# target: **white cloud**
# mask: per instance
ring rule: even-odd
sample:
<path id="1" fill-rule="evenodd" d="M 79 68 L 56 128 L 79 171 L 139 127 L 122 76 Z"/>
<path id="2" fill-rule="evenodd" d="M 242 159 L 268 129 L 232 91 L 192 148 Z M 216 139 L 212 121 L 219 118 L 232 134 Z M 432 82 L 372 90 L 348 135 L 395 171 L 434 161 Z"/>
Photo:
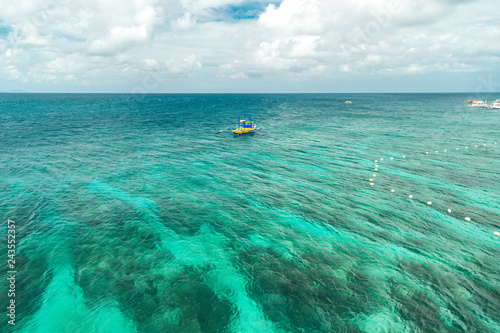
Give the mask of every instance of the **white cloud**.
<path id="1" fill-rule="evenodd" d="M 191 13 L 185 12 L 182 17 L 177 18 L 176 20 L 171 23 L 173 28 L 176 29 L 176 28 L 181 29 L 188 29 L 193 27 L 196 23 L 196 19 Z"/>
<path id="2" fill-rule="evenodd" d="M 323 80 L 340 78 L 349 73 L 361 76 L 379 73 L 386 79 L 392 76 L 416 75 L 428 73 L 469 73 L 500 69 L 500 47 L 497 42 L 500 31 L 496 16 L 496 4 L 488 0 L 473 0 L 454 3 L 447 0 L 429 0 L 424 3 L 407 0 L 284 0 L 280 3 L 257 2 L 263 11 L 257 18 L 240 20 L 231 16 L 233 10 L 244 10 L 248 2 L 241 0 L 137 0 L 126 2 L 115 0 L 76 2 L 65 0 L 49 0 L 42 3 L 36 0 L 27 0 L 20 3 L 3 1 L 0 22 L 10 32 L 5 36 L 0 35 L 0 60 L 4 64 L 0 72 L 6 81 L 51 83 L 71 82 L 75 89 L 84 84 L 91 86 L 106 83 L 110 88 L 138 85 L 147 73 L 156 73 L 165 82 L 192 78 L 194 85 L 201 80 L 220 79 L 230 88 L 235 80 L 268 79 L 274 85 L 287 86 L 290 79 L 315 78 Z"/>
<path id="3" fill-rule="evenodd" d="M 279 29 L 290 33 L 301 34 L 309 34 L 320 33 L 322 30 L 322 21 L 319 9 L 320 2 L 315 0 L 286 0 L 278 7 L 272 4 L 268 6 L 266 11 L 260 16 L 259 21 L 265 28 L 272 29 Z"/>
<path id="4" fill-rule="evenodd" d="M 202 62 L 198 61 L 196 56 L 193 54 L 181 59 L 170 59 L 165 62 L 166 67 L 166 71 L 169 75 L 182 76 L 188 76 L 192 74 L 192 72 L 201 68 L 202 68 Z"/>
<path id="5" fill-rule="evenodd" d="M 127 27 L 118 26 L 111 28 L 108 35 L 103 38 L 92 41 L 89 47 L 89 52 L 92 54 L 113 55 L 129 48 L 139 46 L 147 41 L 151 39 L 151 32 L 146 24 L 137 26 Z"/>

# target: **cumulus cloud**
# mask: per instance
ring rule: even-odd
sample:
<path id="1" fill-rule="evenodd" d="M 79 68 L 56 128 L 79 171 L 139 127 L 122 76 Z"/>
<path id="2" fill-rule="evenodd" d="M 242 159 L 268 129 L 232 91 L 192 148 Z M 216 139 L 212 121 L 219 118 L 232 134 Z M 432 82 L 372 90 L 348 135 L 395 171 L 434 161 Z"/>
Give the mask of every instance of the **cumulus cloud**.
<path id="1" fill-rule="evenodd" d="M 317 73 L 320 67 L 324 75 L 337 76 L 343 72 L 371 73 L 375 72 L 400 74 L 411 73 L 425 73 L 434 71 L 455 72 L 459 71 L 470 72 L 485 66 L 498 66 L 498 58 L 493 59 L 493 46 L 488 47 L 484 44 L 493 45 L 494 35 L 498 33 L 498 28 L 492 24 L 494 17 L 487 12 L 493 9 L 492 4 L 485 1 L 472 1 L 457 5 L 448 1 L 427 1 L 424 5 L 406 0 L 397 1 L 391 0 L 372 1 L 368 0 L 353 0 L 345 2 L 337 2 L 313 0 L 285 0 L 280 6 L 270 5 L 260 17 L 255 28 L 259 33 L 254 34 L 257 38 L 250 36 L 247 56 L 239 59 L 240 72 L 245 73 L 243 67 L 248 66 L 248 71 L 254 72 L 260 70 L 264 73 L 270 70 L 289 72 Z M 482 57 L 491 48 L 489 60 L 478 62 L 478 56 Z M 468 14 L 473 7 L 476 11 L 480 8 L 481 16 Z M 483 25 L 480 31 L 470 28 L 479 24 Z M 228 70 L 228 66 L 221 66 L 222 71 Z"/>
<path id="2" fill-rule="evenodd" d="M 457 2 L 446 0 L 429 0 L 424 3 L 407 0 L 289 0 L 275 1 L 213 0 L 137 0 L 126 2 L 115 0 L 76 2 L 65 0 L 27 0 L 20 3 L 3 1 L 0 16 L 0 38 L 1 84 L 36 82 L 47 85 L 68 81 L 75 88 L 106 82 L 107 86 L 127 90 L 124 85 L 136 86 L 150 74 L 161 78 L 156 88 L 159 92 L 169 81 L 193 79 L 192 83 L 217 79 L 225 82 L 221 87 L 231 87 L 235 80 L 270 80 L 274 86 L 302 78 L 335 79 L 349 74 L 364 75 L 380 74 L 385 77 L 437 73 L 479 73 L 493 69 L 498 71 L 500 48 L 496 42 L 500 33 L 496 15 L 496 4 L 488 0 L 473 0 Z"/>
<path id="3" fill-rule="evenodd" d="M 194 54 L 192 54 L 185 57 L 179 58 L 171 58 L 166 60 L 162 60 L 150 58 L 144 59 L 140 67 L 140 71 L 145 72 L 154 72 L 160 75 L 167 77 L 188 77 L 195 71 L 203 67 L 201 63 Z"/>
<path id="4" fill-rule="evenodd" d="M 117 26 L 112 28 L 104 38 L 95 40 L 90 43 L 89 50 L 90 54 L 95 54 L 112 55 L 123 51 L 131 47 L 139 46 L 147 41 L 151 39 L 151 31 L 149 30 L 147 25 L 143 24 L 143 25 L 128 27 Z"/>

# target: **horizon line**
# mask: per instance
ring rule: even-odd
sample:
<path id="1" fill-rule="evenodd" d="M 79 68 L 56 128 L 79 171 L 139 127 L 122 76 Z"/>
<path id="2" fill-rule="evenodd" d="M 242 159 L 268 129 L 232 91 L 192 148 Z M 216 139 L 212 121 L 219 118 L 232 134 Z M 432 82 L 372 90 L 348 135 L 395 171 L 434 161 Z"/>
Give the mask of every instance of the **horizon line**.
<path id="1" fill-rule="evenodd" d="M 265 94 L 273 94 L 277 95 L 280 94 L 295 95 L 304 94 L 302 95 L 310 94 L 310 95 L 314 94 L 318 95 L 321 94 L 325 95 L 330 94 L 473 94 L 477 95 L 488 94 L 500 94 L 500 91 L 496 92 L 485 92 L 481 93 L 477 92 L 459 92 L 461 91 L 453 92 L 153 92 L 143 93 L 121 92 L 41 92 L 19 91 L 0 91 L 0 94 L 76 94 L 95 94 L 106 95 L 104 94 L 112 95 L 135 95 L 139 96 L 156 95 L 229 95 L 244 94 L 248 95 Z"/>

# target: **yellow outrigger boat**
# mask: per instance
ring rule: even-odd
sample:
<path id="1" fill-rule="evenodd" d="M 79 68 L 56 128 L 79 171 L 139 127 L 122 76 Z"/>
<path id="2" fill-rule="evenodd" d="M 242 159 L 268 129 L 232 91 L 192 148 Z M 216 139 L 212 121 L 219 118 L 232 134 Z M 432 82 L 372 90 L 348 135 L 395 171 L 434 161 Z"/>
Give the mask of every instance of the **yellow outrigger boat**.
<path id="1" fill-rule="evenodd" d="M 268 133 L 269 132 L 262 128 L 257 128 L 255 124 L 252 120 L 251 115 L 249 116 L 244 115 L 242 119 L 238 118 L 238 123 L 236 127 L 237 128 L 227 128 L 223 130 L 217 131 L 216 134 L 218 134 L 224 132 L 231 132 L 236 136 L 241 136 L 239 135 L 258 133 L 259 135 L 263 135 Z"/>
<path id="2" fill-rule="evenodd" d="M 238 119 L 238 125 L 236 129 L 231 130 L 235 135 L 236 136 L 250 133 L 254 133 L 256 129 L 256 125 L 254 123 L 251 119 L 251 115 L 247 118 L 244 114 L 243 119 Z"/>

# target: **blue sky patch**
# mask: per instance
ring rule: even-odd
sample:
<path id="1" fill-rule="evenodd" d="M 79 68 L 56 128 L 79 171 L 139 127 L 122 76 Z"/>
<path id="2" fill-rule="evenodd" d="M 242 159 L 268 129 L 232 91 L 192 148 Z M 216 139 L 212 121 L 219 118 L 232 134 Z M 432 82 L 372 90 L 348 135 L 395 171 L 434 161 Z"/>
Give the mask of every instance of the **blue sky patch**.
<path id="1" fill-rule="evenodd" d="M 261 13 L 265 11 L 265 10 L 269 4 L 273 4 L 277 6 L 282 2 L 278 1 L 262 2 L 254 1 L 250 2 L 237 6 L 238 5 L 231 5 L 227 6 L 223 9 L 226 15 L 228 15 L 232 18 L 236 20 L 253 19 L 257 18 Z"/>
<path id="2" fill-rule="evenodd" d="M 10 27 L 0 26 L 0 37 L 7 36 L 10 32 L 12 29 Z"/>

